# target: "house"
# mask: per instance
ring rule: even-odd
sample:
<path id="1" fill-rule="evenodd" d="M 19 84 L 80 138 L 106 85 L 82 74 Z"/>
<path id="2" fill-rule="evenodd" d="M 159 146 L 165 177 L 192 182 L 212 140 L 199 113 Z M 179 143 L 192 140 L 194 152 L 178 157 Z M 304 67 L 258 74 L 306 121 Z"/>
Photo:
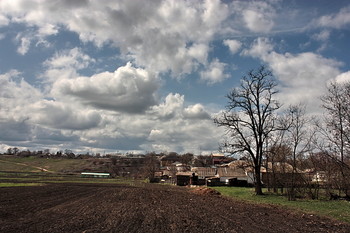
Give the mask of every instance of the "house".
<path id="1" fill-rule="evenodd" d="M 246 171 L 242 168 L 218 167 L 216 177 L 220 178 L 220 182 L 223 183 L 228 186 L 247 186 L 254 183 L 252 178 L 251 177 L 247 175 Z"/>
<path id="2" fill-rule="evenodd" d="M 179 186 L 196 185 L 198 184 L 198 174 L 197 174 L 194 172 L 178 172 L 176 175 L 176 184 Z"/>
<path id="3" fill-rule="evenodd" d="M 215 177 L 216 173 L 217 173 L 217 169 L 216 168 L 206 167 L 194 167 L 190 170 L 195 173 L 198 174 L 198 185 L 204 185 L 206 184 L 206 180 L 209 178 Z"/>
<path id="4" fill-rule="evenodd" d="M 189 166 L 183 164 L 179 162 L 175 162 L 171 165 L 176 168 L 176 171 L 181 172 L 188 171 L 190 170 Z"/>

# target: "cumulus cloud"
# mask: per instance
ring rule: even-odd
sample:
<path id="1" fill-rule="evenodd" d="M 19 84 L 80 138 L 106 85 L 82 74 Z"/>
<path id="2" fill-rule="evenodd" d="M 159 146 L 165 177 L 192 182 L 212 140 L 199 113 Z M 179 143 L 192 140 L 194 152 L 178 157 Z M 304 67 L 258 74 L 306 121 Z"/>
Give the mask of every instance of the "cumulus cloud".
<path id="1" fill-rule="evenodd" d="M 156 104 L 156 92 L 159 87 L 158 81 L 156 75 L 140 68 L 134 68 L 130 62 L 126 66 L 120 67 L 114 72 L 105 72 L 94 75 L 90 77 L 80 77 L 72 79 L 64 79 L 56 81 L 53 86 L 52 91 L 55 96 L 66 96 L 66 95 L 74 97 L 79 101 L 84 104 L 93 106 L 97 108 L 129 113 L 142 113 L 150 107 Z"/>
<path id="2" fill-rule="evenodd" d="M 142 145 L 142 148 L 149 151 L 157 150 L 158 151 L 188 151 L 196 153 L 206 152 L 209 153 L 213 151 L 213 148 L 218 148 L 218 143 L 223 132 L 222 133 L 221 129 L 215 126 L 210 119 L 204 120 L 199 121 L 195 119 L 190 120 L 190 119 L 185 120 L 180 118 L 171 120 L 170 122 L 164 122 L 151 130 L 148 139 L 149 143 Z"/>
<path id="3" fill-rule="evenodd" d="M 210 116 L 219 109 L 207 110 L 210 104 L 186 102 L 183 93 L 164 93 L 160 91 L 161 85 L 160 78 L 171 77 L 181 80 L 185 77 L 200 77 L 201 81 L 210 85 L 223 82 L 228 78 L 227 64 L 216 58 L 217 46 L 225 45 L 231 53 L 256 58 L 268 64 L 280 83 L 280 99 L 286 104 L 308 100 L 313 112 L 318 104 L 316 100 L 323 89 L 323 84 L 329 79 L 348 80 L 348 72 L 341 74 L 338 68 L 341 64 L 333 59 L 328 59 L 316 53 L 276 53 L 274 40 L 260 37 L 248 48 L 244 49 L 241 41 L 232 38 L 245 38 L 256 35 L 304 27 L 306 20 L 313 16 L 288 9 L 287 15 L 280 1 L 224 1 L 216 0 L 194 1 L 159 0 L 151 1 L 107 0 L 102 3 L 95 1 L 68 1 L 11 0 L 0 2 L 0 27 L 11 27 L 12 23 L 25 30 L 17 34 L 6 33 L 6 40 L 12 37 L 19 54 L 26 55 L 33 46 L 49 46 L 67 35 L 79 37 L 82 46 L 90 50 L 75 48 L 58 51 L 43 63 L 44 72 L 38 75 L 41 79 L 35 80 L 44 90 L 35 87 L 23 80 L 19 72 L 13 71 L 0 75 L 0 128 L 7 136 L 2 135 L 2 141 L 18 138 L 23 143 L 28 140 L 39 145 L 51 145 L 55 148 L 70 147 L 83 150 L 90 147 L 114 150 L 121 149 L 192 152 L 217 149 L 222 132 L 213 123 Z M 311 36 L 314 41 L 327 42 L 331 36 L 331 28 L 345 28 L 349 23 L 347 16 L 350 9 L 344 8 L 337 13 L 324 16 L 312 22 L 323 30 Z M 126 64 L 112 72 L 98 66 L 104 61 L 94 60 L 94 48 L 90 45 L 95 45 L 99 51 L 97 57 L 109 48 L 117 54 L 109 61 L 119 59 Z M 294 21 L 300 15 L 308 17 Z"/>
<path id="4" fill-rule="evenodd" d="M 273 45 L 267 38 L 259 38 L 255 40 L 250 48 L 242 52 L 243 55 L 247 55 L 258 58 L 267 63 L 280 83 L 280 88 L 281 92 L 279 95 L 280 100 L 286 105 L 291 104 L 297 104 L 303 102 L 309 104 L 308 112 L 318 112 L 320 105 L 319 98 L 325 89 L 325 85 L 327 81 L 336 77 L 339 73 L 339 67 L 341 63 L 333 59 L 325 58 L 318 54 L 309 52 L 296 54 L 287 53 L 283 54 L 273 51 Z"/>
<path id="5" fill-rule="evenodd" d="M 40 91 L 35 88 L 28 83 L 22 78 L 21 73 L 16 70 L 12 70 L 8 72 L 0 75 L 0 118 L 7 119 L 13 119 L 17 121 L 21 122 L 28 119 L 27 115 L 30 110 L 28 107 L 31 104 L 43 98 L 43 96 Z"/>
<path id="6" fill-rule="evenodd" d="M 9 24 L 9 21 L 7 17 L 0 13 L 0 27 L 5 26 Z"/>
<path id="7" fill-rule="evenodd" d="M 3 142 L 10 142 L 8 143 L 12 144 L 14 143 L 17 147 L 16 143 L 23 141 L 30 141 L 32 138 L 32 129 L 33 127 L 25 121 L 17 121 L 13 119 L 9 119 L 5 121 L 2 119 L 0 119 L 0 129 L 1 133 L 0 136 L 0 140 Z"/>
<path id="8" fill-rule="evenodd" d="M 149 112 L 151 116 L 156 116 L 149 125 L 149 129 L 147 137 L 148 143 L 141 144 L 141 148 L 147 151 L 189 151 L 197 153 L 210 151 L 217 148 L 219 139 L 223 132 L 213 124 L 210 114 L 202 104 L 197 104 L 186 106 L 184 104 L 184 96 L 170 93 L 165 99 L 164 102 L 155 107 Z"/>
<path id="9" fill-rule="evenodd" d="M 327 41 L 329 39 L 330 35 L 330 31 L 328 30 L 322 30 L 322 31 L 313 35 L 312 38 L 319 41 Z"/>
<path id="10" fill-rule="evenodd" d="M 241 47 L 242 45 L 242 43 L 240 41 L 236 40 L 232 40 L 226 39 L 228 40 L 224 40 L 223 43 L 225 45 L 228 47 L 229 47 L 230 52 L 233 54 L 237 53 Z"/>
<path id="11" fill-rule="evenodd" d="M 318 26 L 321 27 L 326 27 L 339 29 L 347 26 L 350 25 L 350 6 L 340 9 L 340 10 L 338 13 L 326 15 L 319 18 L 311 23 L 310 27 Z"/>
<path id="12" fill-rule="evenodd" d="M 201 104 L 194 104 L 196 105 L 191 105 L 184 109 L 184 113 L 183 113 L 185 117 L 195 119 L 211 119 L 211 118 L 208 112 L 205 110 L 203 105 Z"/>
<path id="13" fill-rule="evenodd" d="M 43 64 L 45 71 L 40 77 L 44 83 L 48 84 L 47 88 L 50 89 L 52 88 L 52 83 L 67 79 L 73 79 L 79 76 L 79 71 L 84 69 L 97 61 L 85 53 L 79 48 L 75 47 L 76 48 L 64 50 L 56 52 L 52 57 L 46 60 Z"/>
<path id="14" fill-rule="evenodd" d="M 343 73 L 342 73 L 335 77 L 335 81 L 339 83 L 350 82 L 350 71 L 348 71 Z"/>
<path id="15" fill-rule="evenodd" d="M 22 55 L 25 55 L 28 51 L 30 47 L 31 43 L 31 37 L 27 35 L 23 35 L 19 34 L 16 38 L 17 41 L 19 41 L 20 45 L 17 49 L 17 52 Z"/>
<path id="16" fill-rule="evenodd" d="M 274 18 L 276 14 L 273 7 L 269 4 L 265 2 L 255 2 L 254 4 L 250 4 L 249 8 L 245 9 L 242 14 L 245 23 L 247 28 L 253 32 L 260 33 L 265 33 L 270 32 L 274 25 Z"/>
<path id="17" fill-rule="evenodd" d="M 54 56 L 48 60 L 44 62 L 44 65 L 51 69 L 55 68 L 58 69 L 75 68 L 73 69 L 79 70 L 83 69 L 87 67 L 96 60 L 90 57 L 90 56 L 86 54 L 79 48 L 76 47 L 72 49 L 56 52 Z"/>
<path id="18" fill-rule="evenodd" d="M 99 47 L 105 44 L 111 44 L 121 49 L 124 56 L 134 60 L 137 65 L 144 66 L 155 71 L 171 71 L 176 76 L 190 73 L 197 68 L 198 63 L 206 63 L 209 42 L 213 39 L 214 35 L 220 32 L 220 26 L 229 15 L 228 6 L 219 0 L 199 2 L 165 0 L 167 1 L 151 1 L 146 4 L 136 1 L 106 1 L 102 4 L 92 1 L 80 1 L 73 4 L 68 1 L 41 2 L 32 0 L 25 1 L 1 1 L 0 8 L 12 21 L 36 27 L 40 38 L 58 33 L 59 28 L 64 28 L 77 33 L 83 42 L 93 42 Z M 28 40 L 23 39 L 23 43 L 18 51 L 25 54 L 29 45 Z"/>
<path id="19" fill-rule="evenodd" d="M 43 100 L 31 105 L 31 107 L 35 113 L 29 118 L 35 123 L 47 126 L 52 128 L 61 129 L 80 130 L 92 128 L 96 127 L 100 124 L 101 119 L 100 115 L 95 111 L 78 109 L 61 102 Z"/>
<path id="20" fill-rule="evenodd" d="M 152 107 L 151 112 L 153 114 L 158 117 L 162 119 L 169 119 L 179 115 L 182 110 L 184 102 L 184 96 L 177 93 L 175 94 L 171 93 L 166 96 L 166 97 L 163 103 L 160 103 L 159 105 Z"/>
<path id="21" fill-rule="evenodd" d="M 218 142 L 222 132 L 213 124 L 208 111 L 202 104 L 185 105 L 185 99 L 184 95 L 170 93 L 159 104 L 156 100 L 156 93 L 159 86 L 158 77 L 143 69 L 134 67 L 130 63 L 119 68 L 114 72 L 104 72 L 88 77 L 81 77 L 61 78 L 51 83 L 52 91 L 45 95 L 22 79 L 20 72 L 14 70 L 0 76 L 0 129 L 7 134 L 1 136 L 2 141 L 10 146 L 12 141 L 16 140 L 16 146 L 27 147 L 26 141 L 30 141 L 30 149 L 43 148 L 57 149 L 72 148 L 76 151 L 84 152 L 90 148 L 103 148 L 107 150 L 170 151 L 199 153 L 205 151 L 216 150 Z M 77 67 L 84 67 L 70 61 L 66 63 L 64 59 L 49 59 L 51 68 L 56 67 L 64 67 L 71 63 Z M 113 105 L 114 111 L 105 110 L 103 103 Z M 134 114 L 141 109 L 145 112 L 141 114 Z M 149 95 L 145 94 L 148 87 Z"/>
<path id="22" fill-rule="evenodd" d="M 205 70 L 200 73 L 201 77 L 201 79 L 209 84 L 213 84 L 216 83 L 221 82 L 226 79 L 229 78 L 229 75 L 225 73 L 225 70 L 226 64 L 221 62 L 216 58 L 210 63 L 206 70 Z"/>

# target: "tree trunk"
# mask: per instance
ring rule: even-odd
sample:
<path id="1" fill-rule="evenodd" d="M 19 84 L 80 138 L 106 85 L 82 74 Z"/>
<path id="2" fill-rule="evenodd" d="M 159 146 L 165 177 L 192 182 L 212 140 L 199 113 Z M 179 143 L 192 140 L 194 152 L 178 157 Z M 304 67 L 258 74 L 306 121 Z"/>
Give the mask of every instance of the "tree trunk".
<path id="1" fill-rule="evenodd" d="M 262 189 L 261 174 L 260 168 L 261 167 L 257 166 L 255 168 L 255 194 L 258 195 L 263 195 Z"/>

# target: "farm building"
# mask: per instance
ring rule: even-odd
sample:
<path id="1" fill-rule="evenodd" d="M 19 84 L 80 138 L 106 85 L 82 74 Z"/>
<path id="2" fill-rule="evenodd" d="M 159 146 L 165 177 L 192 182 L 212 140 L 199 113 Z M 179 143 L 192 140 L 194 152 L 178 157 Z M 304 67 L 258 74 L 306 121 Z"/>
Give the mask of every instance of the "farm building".
<path id="1" fill-rule="evenodd" d="M 204 185 L 206 184 L 206 180 L 209 178 L 215 177 L 217 170 L 216 168 L 206 167 L 194 167 L 190 170 L 195 173 L 198 174 L 198 185 Z"/>
<path id="2" fill-rule="evenodd" d="M 109 178 L 110 176 L 110 174 L 108 173 L 103 173 L 87 172 L 82 172 L 81 175 L 81 177 L 92 178 Z"/>
<path id="3" fill-rule="evenodd" d="M 248 176 L 244 169 L 240 168 L 220 167 L 217 171 L 217 177 L 220 178 L 220 182 L 224 183 L 225 185 L 232 186 L 246 186 L 249 184 L 253 184 L 253 181 L 250 176 Z"/>
<path id="4" fill-rule="evenodd" d="M 197 185 L 198 183 L 198 174 L 197 174 L 193 172 L 178 172 L 176 175 L 176 184 L 179 186 L 193 185 Z"/>

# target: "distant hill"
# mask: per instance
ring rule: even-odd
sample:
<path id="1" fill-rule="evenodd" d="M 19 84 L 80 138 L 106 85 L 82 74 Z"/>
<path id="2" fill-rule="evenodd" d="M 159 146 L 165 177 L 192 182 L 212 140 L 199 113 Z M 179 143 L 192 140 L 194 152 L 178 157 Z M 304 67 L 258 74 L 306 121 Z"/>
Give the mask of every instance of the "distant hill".
<path id="1" fill-rule="evenodd" d="M 98 158 L 100 159 L 92 158 L 80 159 L 58 158 L 43 158 L 35 156 L 25 157 L 19 157 L 11 155 L 0 155 L 0 171 L 23 172 L 38 172 L 61 173 L 79 173 L 85 171 L 91 171 L 108 172 L 109 167 L 110 159 Z"/>

